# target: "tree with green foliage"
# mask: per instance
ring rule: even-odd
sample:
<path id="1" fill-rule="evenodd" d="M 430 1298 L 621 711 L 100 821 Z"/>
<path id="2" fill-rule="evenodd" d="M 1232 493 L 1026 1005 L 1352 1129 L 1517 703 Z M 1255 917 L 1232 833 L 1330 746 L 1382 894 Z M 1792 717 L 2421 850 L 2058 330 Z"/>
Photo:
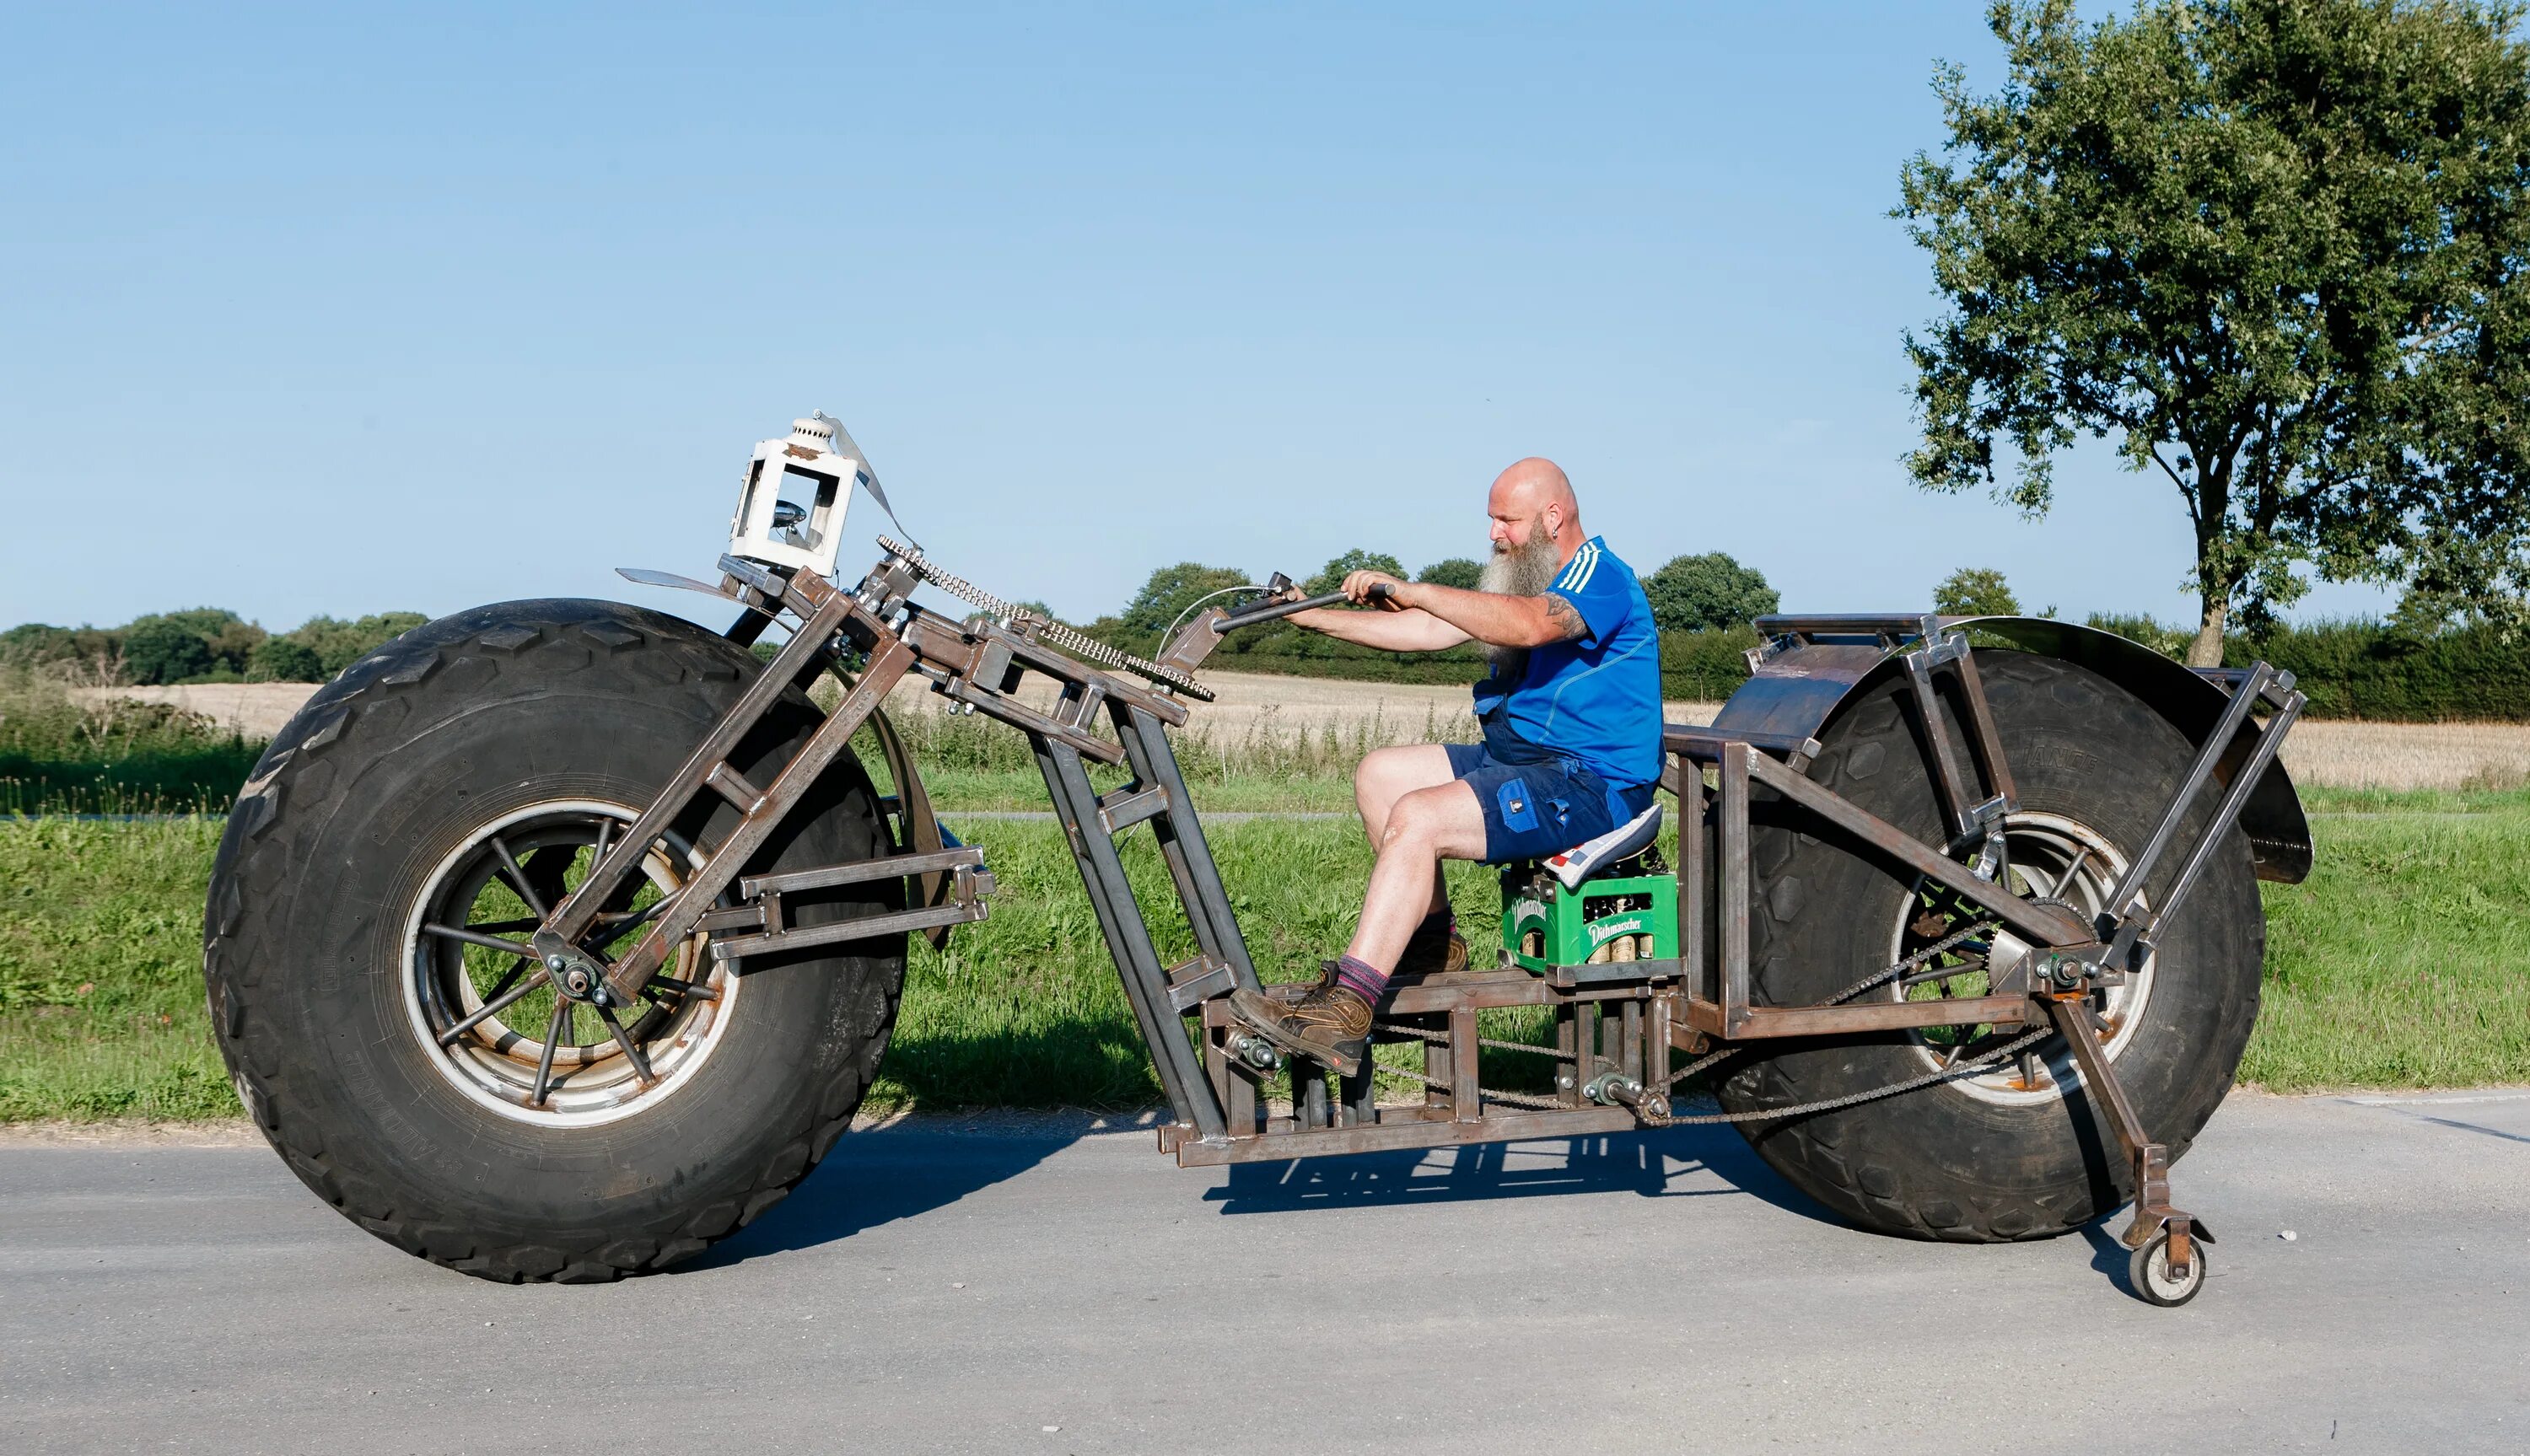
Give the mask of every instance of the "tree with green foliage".
<path id="1" fill-rule="evenodd" d="M 204 608 L 138 617 L 118 630 L 128 645 L 134 635 L 146 633 L 153 644 L 168 640 L 159 629 L 168 628 L 194 636 L 201 644 L 207 660 L 183 675 L 192 676 L 214 674 L 233 676 L 244 674 L 255 646 L 267 637 L 263 628 L 225 609 Z M 156 656 L 158 647 L 144 648 L 144 656 Z M 188 651 L 184 657 L 191 662 L 193 656 Z M 173 682 L 176 678 L 152 679 Z"/>
<path id="2" fill-rule="evenodd" d="M 2002 571 L 1990 568 L 1962 567 L 1946 578 L 1934 589 L 1935 610 L 1945 616 L 2016 616 L 2021 614 L 2021 606 Z"/>
<path id="3" fill-rule="evenodd" d="M 1185 562 L 1156 569 L 1121 615 L 1120 623 L 1125 630 L 1145 635 L 1163 633 L 1187 608 L 1209 593 L 1249 583 L 1252 579 L 1245 571 Z"/>
<path id="4" fill-rule="evenodd" d="M 71 660 L 82 656 L 75 630 L 45 623 L 28 622 L 0 631 L 0 667 L 30 668 Z"/>
<path id="5" fill-rule="evenodd" d="M 429 620 L 423 613 L 390 612 L 370 615 L 349 621 L 319 615 L 287 634 L 287 638 L 313 651 L 318 657 L 318 680 L 330 679 L 356 661 L 394 638 Z"/>
<path id="6" fill-rule="evenodd" d="M 1725 552 L 1676 557 L 1641 581 L 1657 627 L 1663 631 L 1687 631 L 1744 626 L 1752 618 L 1778 611 L 1781 599 L 1759 571 L 1741 565 Z"/>
<path id="7" fill-rule="evenodd" d="M 1338 590 L 1352 571 L 1375 569 L 1404 580 L 1407 573 L 1399 559 L 1389 554 L 1353 548 L 1331 560 L 1303 585 L 1309 595 L 1318 595 Z"/>
<path id="8" fill-rule="evenodd" d="M 1483 565 L 1475 560 L 1464 558 L 1448 558 L 1424 567 L 1414 578 L 1418 582 L 1438 584 L 1460 589 L 1473 590 L 1478 588 L 1482 576 Z"/>
<path id="9" fill-rule="evenodd" d="M 2217 665 L 2231 617 L 2256 630 L 2308 588 L 2303 566 L 2324 580 L 2406 581 L 2439 600 L 2522 601 L 2530 569 L 2530 47 L 2515 37 L 2524 10 L 2509 0 L 2147 0 L 2129 17 L 2083 25 L 2071 0 L 2003 1 L 1989 12 L 2010 71 L 1999 93 L 1971 95 L 1961 68 L 1945 64 L 1935 80 L 1950 133 L 1946 159 L 1920 153 L 1903 168 L 1900 216 L 1929 254 L 1948 312 L 1907 341 L 1925 439 L 1905 461 L 1919 485 L 1944 492 L 1983 486 L 2034 517 L 2054 502 L 2053 457 L 2080 437 L 2113 438 L 2128 468 L 2163 473 L 2183 497 L 2195 530 L 2192 585 L 2202 607 L 2190 664 Z M 1999 440 L 2019 458 L 2008 483 L 1996 475 Z"/>
<path id="10" fill-rule="evenodd" d="M 123 646 L 127 674 L 133 682 L 143 685 L 171 684 L 211 672 L 215 661 L 207 641 L 198 633 L 174 620 L 162 618 L 144 620 L 124 635 Z"/>
<path id="11" fill-rule="evenodd" d="M 312 682 L 325 680 L 321 660 L 315 649 L 291 637 L 275 636 L 258 643 L 252 651 L 246 675 L 249 681 Z"/>

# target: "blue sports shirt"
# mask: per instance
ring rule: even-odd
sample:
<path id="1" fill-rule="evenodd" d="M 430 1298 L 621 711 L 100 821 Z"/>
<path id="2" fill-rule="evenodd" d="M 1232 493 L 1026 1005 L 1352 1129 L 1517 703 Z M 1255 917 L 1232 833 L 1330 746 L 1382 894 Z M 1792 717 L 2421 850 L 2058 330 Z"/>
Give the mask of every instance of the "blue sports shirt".
<path id="1" fill-rule="evenodd" d="M 1500 710 L 1503 724 L 1518 736 L 1597 774 L 1615 791 L 1656 782 L 1663 769 L 1661 682 L 1657 634 L 1646 598 L 1633 570 L 1594 536 L 1579 548 L 1546 590 L 1568 601 L 1587 626 L 1583 636 L 1531 649 L 1519 681 L 1507 689 L 1493 677 L 1476 684 L 1474 708 L 1481 722 Z"/>

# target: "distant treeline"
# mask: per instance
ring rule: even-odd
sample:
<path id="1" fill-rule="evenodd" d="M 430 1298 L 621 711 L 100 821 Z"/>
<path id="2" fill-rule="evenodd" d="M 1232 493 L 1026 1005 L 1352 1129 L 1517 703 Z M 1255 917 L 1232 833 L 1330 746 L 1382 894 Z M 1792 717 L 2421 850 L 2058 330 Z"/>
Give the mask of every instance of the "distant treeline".
<path id="1" fill-rule="evenodd" d="M 2331 621 L 2232 636 L 2225 660 L 2237 667 L 2262 657 L 2296 674 L 2313 716 L 2395 721 L 2530 720 L 2530 635 L 2491 625 L 2460 625 L 2423 634 L 2379 621 Z M 383 613 L 349 620 L 320 617 L 277 635 L 225 610 L 208 608 L 144 617 L 114 628 L 21 625 L 0 632 L 0 669 L 38 673 L 79 684 L 326 680 L 370 650 L 426 620 L 418 613 Z M 1488 672 L 1483 650 L 1471 644 L 1435 654 L 1400 654 L 1363 648 L 1285 623 L 1231 634 L 1209 664 L 1228 671 L 1403 683 L 1472 684 Z M 1719 701 L 1746 679 L 1745 653 L 1758 639 L 1746 625 L 1700 625 L 1661 630 L 1664 696 L 1672 700 Z M 1124 614 L 1100 618 L 1083 629 L 1125 651 L 1155 652 L 1166 627 L 1212 586 L 1195 572 L 1228 579 L 1237 573 L 1187 566 L 1164 569 Z M 2092 617 L 2089 624 L 2130 637 L 2175 659 L 2184 656 L 2193 629 L 2140 616 Z M 1772 590 L 1750 571 L 1748 587 L 1696 604 L 1709 623 L 1720 611 L 1774 607 Z M 1682 559 L 1660 574 L 1693 580 L 1693 567 L 1735 587 L 1724 570 L 1742 570 L 1727 558 Z M 2006 594 L 1992 600 L 1954 595 L 1944 582 L 1943 610 L 2011 611 L 2018 605 Z M 1474 563 L 1444 563 L 1425 574 L 1472 570 Z"/>
<path id="2" fill-rule="evenodd" d="M 224 609 L 204 608 L 145 616 L 115 627 L 66 627 L 30 622 L 0 631 L 0 667 L 60 670 L 94 682 L 145 685 L 248 681 L 325 681 L 376 647 L 429 620 L 419 613 L 389 612 L 348 620 L 319 616 L 285 633 L 274 633 Z"/>

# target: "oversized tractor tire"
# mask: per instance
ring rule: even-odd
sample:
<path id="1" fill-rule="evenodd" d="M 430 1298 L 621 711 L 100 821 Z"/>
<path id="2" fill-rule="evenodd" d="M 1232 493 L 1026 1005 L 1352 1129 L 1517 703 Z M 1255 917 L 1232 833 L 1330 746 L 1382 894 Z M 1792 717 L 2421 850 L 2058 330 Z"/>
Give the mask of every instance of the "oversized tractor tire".
<path id="1" fill-rule="evenodd" d="M 496 1280 L 604 1281 L 688 1258 L 755 1217 L 806 1175 L 851 1122 L 894 1027 L 905 968 L 902 936 L 721 963 L 697 935 L 619 1020 L 653 1065 L 642 1079 L 590 1006 L 539 993 L 466 1026 L 536 962 L 507 949 L 650 801 L 760 669 L 731 641 L 677 618 L 609 603 L 553 600 L 488 606 L 427 624 L 380 649 L 315 695 L 274 741 L 240 797 L 219 849 L 205 915 L 205 970 L 212 1020 L 242 1102 L 309 1188 L 379 1238 L 444 1266 Z M 751 872 L 878 857 L 892 847 L 869 779 L 846 754 L 747 869 Z M 728 836 L 737 811 L 711 795 L 666 835 L 607 911 L 628 946 L 645 915 Z M 753 782 L 769 783 L 820 719 L 813 705 L 793 691 L 731 759 Z M 899 906 L 901 880 L 851 886 L 794 909 L 802 926 Z"/>
<path id="2" fill-rule="evenodd" d="M 2108 1124 L 2085 1100 L 2067 1046 L 2051 1035 L 1989 1071 L 1841 1108 L 1740 1124 L 1766 1161 L 1801 1190 L 1862 1228 L 1918 1238 L 1977 1242 L 2048 1237 L 2080 1227 L 2132 1197 L 2130 1167 Z M 2195 748 L 2160 715 L 2124 689 L 2071 662 L 1983 647 L 1975 653 L 2020 805 L 2006 826 L 2011 888 L 2096 913 L 2177 791 Z M 2232 828 L 2139 975 L 2088 1002 L 2118 1076 L 2146 1129 L 2177 1159 L 2229 1089 L 2257 1011 L 2266 930 L 2248 841 Z M 1752 804 L 1751 993 L 1757 1004 L 1818 1003 L 1955 935 L 1975 918 L 1912 875 L 1759 792 Z M 2014 1026 L 1881 1034 L 1752 1048 L 1716 1088 L 1727 1110 L 1757 1113 L 1868 1092 L 1945 1067 L 1974 1067 L 2023 1033 Z M 1929 843 L 1949 838 L 1911 688 L 1901 674 L 1855 693 L 1815 735 L 1822 745 L 1811 779 Z M 2017 990 L 2008 969 L 2022 948 L 2001 934 L 1938 955 L 1863 994 L 1885 999 Z M 2192 845 L 2218 795 L 2202 795 L 2175 842 Z M 2146 894 L 2164 894 L 2177 855 L 2166 859 Z"/>

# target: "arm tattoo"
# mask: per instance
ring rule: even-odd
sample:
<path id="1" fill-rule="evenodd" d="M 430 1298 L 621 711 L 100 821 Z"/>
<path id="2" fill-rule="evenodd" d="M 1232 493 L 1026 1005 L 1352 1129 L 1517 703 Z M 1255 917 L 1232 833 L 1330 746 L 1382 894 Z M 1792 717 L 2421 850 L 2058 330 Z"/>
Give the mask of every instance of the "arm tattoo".
<path id="1" fill-rule="evenodd" d="M 1558 634 L 1554 640 L 1561 641 L 1576 640 L 1587 633 L 1587 624 L 1571 603 L 1563 596 L 1549 593 L 1544 597 L 1548 618 Z"/>

